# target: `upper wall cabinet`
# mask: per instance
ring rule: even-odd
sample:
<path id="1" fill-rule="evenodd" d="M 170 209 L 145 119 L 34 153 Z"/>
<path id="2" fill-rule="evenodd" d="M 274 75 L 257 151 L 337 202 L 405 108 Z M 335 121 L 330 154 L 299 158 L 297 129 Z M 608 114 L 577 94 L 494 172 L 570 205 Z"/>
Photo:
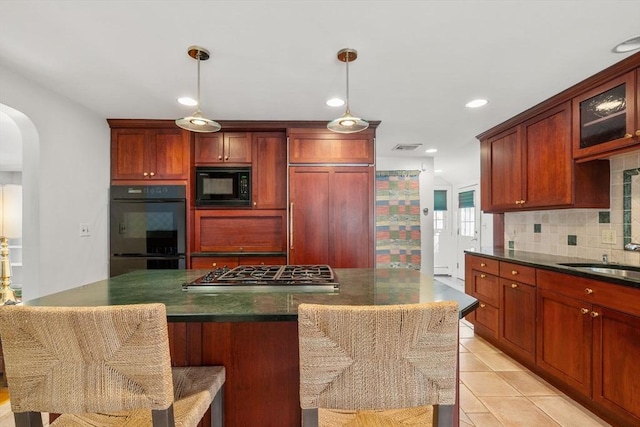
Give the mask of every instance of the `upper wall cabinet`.
<path id="1" fill-rule="evenodd" d="M 195 135 L 195 143 L 194 160 L 196 165 L 201 164 L 224 164 L 251 163 L 252 145 L 251 133 L 241 132 L 221 132 L 217 133 L 200 133 Z"/>
<path id="2" fill-rule="evenodd" d="M 640 141 L 640 100 L 638 79 L 640 74 L 640 70 L 634 70 L 586 92 L 573 99 L 573 131 L 574 135 L 573 150 L 574 158 L 588 160 L 609 152 L 636 149 Z"/>
<path id="3" fill-rule="evenodd" d="M 119 120 L 108 120 L 112 128 L 111 135 L 111 180 L 130 180 L 134 181 L 159 180 L 183 180 L 188 179 L 189 171 L 189 132 L 177 128 L 173 122 L 161 121 L 146 121 L 137 125 L 137 121 Z"/>
<path id="4" fill-rule="evenodd" d="M 487 212 L 500 212 L 546 208 L 561 208 L 576 207 L 607 208 L 609 204 L 609 162 L 603 161 L 575 164 L 571 155 L 571 109 L 568 101 L 506 131 L 481 141 L 482 209 Z"/>
<path id="5" fill-rule="evenodd" d="M 300 128 L 302 129 L 289 129 L 288 133 L 289 139 L 289 164 L 374 164 L 375 150 L 374 144 L 375 132 L 373 128 L 354 134 L 339 134 L 323 129 Z"/>
<path id="6" fill-rule="evenodd" d="M 284 132 L 255 132 L 253 135 L 253 152 L 252 191 L 253 207 L 256 209 L 286 209 L 287 193 L 286 137 Z"/>

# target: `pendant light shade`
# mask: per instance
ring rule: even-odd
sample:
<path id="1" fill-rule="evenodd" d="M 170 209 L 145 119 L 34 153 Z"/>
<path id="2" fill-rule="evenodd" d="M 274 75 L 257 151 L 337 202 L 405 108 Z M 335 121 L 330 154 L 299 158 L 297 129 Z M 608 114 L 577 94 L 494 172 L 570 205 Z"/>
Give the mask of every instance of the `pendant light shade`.
<path id="1" fill-rule="evenodd" d="M 221 125 L 215 121 L 203 117 L 200 108 L 200 61 L 204 61 L 209 59 L 210 55 L 207 49 L 197 46 L 192 46 L 188 48 L 188 55 L 197 60 L 197 110 L 193 115 L 175 120 L 176 125 L 183 129 L 185 129 L 193 132 L 210 133 L 219 131 L 221 129 Z"/>
<path id="2" fill-rule="evenodd" d="M 346 111 L 342 116 L 328 123 L 327 128 L 333 132 L 342 133 L 354 133 L 362 131 L 368 128 L 369 124 L 366 120 L 353 116 L 350 111 L 349 102 L 349 62 L 354 62 L 357 58 L 357 52 L 355 49 L 345 48 L 337 52 L 337 59 L 346 64 Z"/>

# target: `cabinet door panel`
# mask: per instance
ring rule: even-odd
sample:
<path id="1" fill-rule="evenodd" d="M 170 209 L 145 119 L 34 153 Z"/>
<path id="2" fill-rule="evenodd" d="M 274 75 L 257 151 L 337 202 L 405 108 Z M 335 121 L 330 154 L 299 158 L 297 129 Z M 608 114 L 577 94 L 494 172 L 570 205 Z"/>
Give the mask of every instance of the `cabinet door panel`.
<path id="1" fill-rule="evenodd" d="M 194 159 L 196 164 L 209 163 L 218 163 L 223 162 L 223 133 L 213 133 L 211 134 L 198 134 L 195 136 L 194 149 Z"/>
<path id="2" fill-rule="evenodd" d="M 230 163 L 251 163 L 251 133 L 224 133 L 224 161 Z"/>
<path id="3" fill-rule="evenodd" d="M 536 291 L 534 287 L 517 282 L 501 278 L 500 339 L 507 347 L 521 356 L 533 362 L 535 354 L 535 299 Z"/>
<path id="4" fill-rule="evenodd" d="M 491 184 L 490 189 L 492 209 L 514 209 L 518 207 L 518 203 L 523 197 L 523 182 L 522 151 L 517 128 L 490 140 L 491 148 Z"/>
<path id="5" fill-rule="evenodd" d="M 329 204 L 330 172 L 328 168 L 315 168 L 293 167 L 290 170 L 290 241 L 289 256 L 291 264 L 330 264 L 329 248 L 330 210 Z"/>
<path id="6" fill-rule="evenodd" d="M 154 174 L 154 178 L 159 179 L 187 179 L 189 168 L 189 157 L 188 143 L 181 130 L 155 130 L 150 132 L 150 142 L 155 149 L 155 165 L 150 172 Z"/>
<path id="7" fill-rule="evenodd" d="M 526 166 L 525 173 L 526 179 L 525 206 L 549 206 L 570 204 L 572 200 L 572 180 L 573 162 L 571 146 L 571 116 L 570 103 L 566 103 L 523 124 L 524 138 L 526 142 L 526 154 L 525 158 Z"/>
<path id="8" fill-rule="evenodd" d="M 290 129 L 289 162 L 293 164 L 374 164 L 374 131 L 370 130 L 348 135 L 331 133 L 324 130 L 302 129 Z"/>
<path id="9" fill-rule="evenodd" d="M 497 341 L 499 330 L 499 310 L 495 307 L 480 300 L 480 305 L 475 311 L 475 327 L 480 336 L 491 338 Z"/>
<path id="10" fill-rule="evenodd" d="M 538 366 L 561 380 L 569 386 L 587 396 L 591 396 L 591 343 L 592 335 L 590 311 L 592 306 L 587 303 L 552 292 L 538 289 L 538 318 L 536 344 L 536 359 Z"/>
<path id="11" fill-rule="evenodd" d="M 284 134 L 276 133 L 253 133 L 254 146 L 252 189 L 252 196 L 255 209 L 286 209 L 286 139 Z"/>
<path id="12" fill-rule="evenodd" d="M 336 168 L 332 175 L 330 204 L 332 203 L 330 223 L 332 227 L 332 234 L 334 238 L 332 248 L 332 266 L 338 268 L 342 267 L 357 268 L 373 268 L 373 238 L 372 234 L 373 226 L 373 195 L 374 177 L 373 168 L 367 167 L 359 168 Z"/>
<path id="13" fill-rule="evenodd" d="M 500 288 L 499 287 L 499 277 L 491 275 L 474 270 L 472 274 L 472 287 L 473 291 L 472 295 L 477 298 L 485 301 L 497 307 L 499 303 Z"/>
<path id="14" fill-rule="evenodd" d="M 593 362 L 594 381 L 593 388 L 593 399 L 612 411 L 625 415 L 633 423 L 640 426 L 640 371 L 637 364 L 640 359 L 640 318 L 597 306 L 592 310 L 599 315 L 594 318 L 593 327 L 594 331 Z"/>
<path id="15" fill-rule="evenodd" d="M 145 162 L 147 146 L 146 141 L 146 131 L 143 129 L 112 129 L 111 154 L 111 169 L 112 179 L 143 179 L 143 174 L 145 170 Z"/>

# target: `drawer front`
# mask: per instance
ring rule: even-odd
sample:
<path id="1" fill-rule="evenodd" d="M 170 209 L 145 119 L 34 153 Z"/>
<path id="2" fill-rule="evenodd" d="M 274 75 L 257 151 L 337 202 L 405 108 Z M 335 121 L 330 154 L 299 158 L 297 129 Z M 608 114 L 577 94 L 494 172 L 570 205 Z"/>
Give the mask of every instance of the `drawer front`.
<path id="1" fill-rule="evenodd" d="M 521 283 L 525 283 L 531 285 L 536 285 L 536 269 L 532 267 L 525 266 L 518 264 L 510 263 L 501 261 L 499 264 L 500 276 L 506 279 L 513 280 Z"/>
<path id="2" fill-rule="evenodd" d="M 470 266 L 474 270 L 476 270 L 495 275 L 499 275 L 499 261 L 491 259 L 468 254 L 466 253 L 465 264 Z"/>
<path id="3" fill-rule="evenodd" d="M 473 296 L 495 306 L 499 305 L 500 291 L 499 278 L 496 276 L 473 270 L 472 275 L 472 290 Z"/>
<path id="4" fill-rule="evenodd" d="M 539 288 L 547 289 L 561 294 L 567 296 L 635 315 L 640 317 L 640 289 L 600 281 L 567 274 L 538 269 L 537 274 L 537 283 Z"/>

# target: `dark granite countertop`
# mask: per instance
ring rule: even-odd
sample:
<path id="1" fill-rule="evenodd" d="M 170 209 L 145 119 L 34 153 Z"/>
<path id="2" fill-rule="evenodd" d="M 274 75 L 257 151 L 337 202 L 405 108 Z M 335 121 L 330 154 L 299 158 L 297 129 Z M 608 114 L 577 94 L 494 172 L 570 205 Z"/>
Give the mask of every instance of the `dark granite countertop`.
<path id="1" fill-rule="evenodd" d="M 297 304 L 304 303 L 359 305 L 384 305 L 453 300 L 457 301 L 460 307 L 460 318 L 477 308 L 478 300 L 439 282 L 415 270 L 399 269 L 334 269 L 340 285 L 339 291 L 305 292 L 286 291 L 272 292 L 265 291 L 243 292 L 213 292 L 209 293 L 182 291 L 182 284 L 190 282 L 205 274 L 207 270 L 140 270 L 28 301 L 24 305 L 37 306 L 83 306 L 116 305 L 157 302 L 166 304 L 168 320 L 176 322 L 193 321 L 199 322 L 260 321 L 297 321 Z"/>
<path id="2" fill-rule="evenodd" d="M 522 251 L 495 249 L 483 249 L 478 251 L 465 251 L 466 253 L 480 255 L 499 260 L 516 263 L 558 272 L 602 281 L 611 283 L 640 289 L 640 279 L 629 277 L 625 278 L 604 273 L 592 272 L 567 266 L 559 265 L 562 263 L 589 263 L 598 264 L 600 261 L 575 257 L 570 257 L 537 253 Z M 640 269 L 640 266 L 630 266 L 635 268 Z M 608 267 L 603 262 L 602 267 Z"/>

